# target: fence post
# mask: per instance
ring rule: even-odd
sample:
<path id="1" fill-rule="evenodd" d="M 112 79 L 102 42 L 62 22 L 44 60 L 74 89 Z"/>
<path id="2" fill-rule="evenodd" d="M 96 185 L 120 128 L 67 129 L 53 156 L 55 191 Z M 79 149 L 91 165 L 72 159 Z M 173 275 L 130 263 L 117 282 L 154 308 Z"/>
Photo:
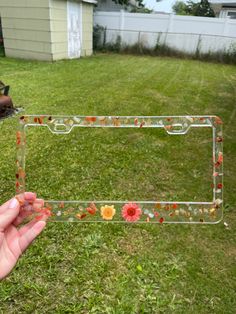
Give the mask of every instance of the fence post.
<path id="1" fill-rule="evenodd" d="M 172 32 L 173 25 L 174 15 L 172 12 L 169 16 L 169 19 L 167 28 L 167 32 Z"/>
<path id="2" fill-rule="evenodd" d="M 229 18 L 227 17 L 226 17 L 224 22 L 223 33 L 224 36 L 227 36 L 228 30 L 228 22 Z"/>
<path id="3" fill-rule="evenodd" d="M 197 47 L 196 45 L 195 55 L 197 59 L 200 55 L 201 51 L 201 34 L 199 34 L 198 38 Z"/>
<path id="4" fill-rule="evenodd" d="M 120 41 L 122 45 L 123 39 L 124 31 L 123 33 L 124 28 L 125 16 L 125 12 L 124 10 L 120 10 L 120 38 L 121 40 Z"/>
<path id="5" fill-rule="evenodd" d="M 167 28 L 165 35 L 164 42 L 163 44 L 166 45 L 166 41 L 167 39 L 168 33 L 171 33 L 172 31 L 174 16 L 174 15 L 172 12 L 169 16 L 169 18 Z"/>
<path id="6" fill-rule="evenodd" d="M 107 29 L 105 26 L 104 31 L 103 36 L 104 34 L 103 39 L 103 48 L 105 48 L 106 44 L 107 31 L 106 33 Z"/>
<path id="7" fill-rule="evenodd" d="M 138 35 L 138 47 L 140 54 L 141 52 L 141 33 L 139 30 Z"/>

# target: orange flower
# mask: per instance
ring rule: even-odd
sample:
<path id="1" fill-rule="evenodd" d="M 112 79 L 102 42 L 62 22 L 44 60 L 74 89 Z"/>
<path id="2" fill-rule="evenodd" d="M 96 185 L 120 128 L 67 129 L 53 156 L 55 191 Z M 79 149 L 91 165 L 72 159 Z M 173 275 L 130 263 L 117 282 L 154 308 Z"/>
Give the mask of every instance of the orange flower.
<path id="1" fill-rule="evenodd" d="M 86 215 L 84 212 L 83 214 L 77 213 L 76 216 L 76 218 L 81 219 L 85 218 L 86 216 Z"/>
<path id="2" fill-rule="evenodd" d="M 115 126 L 120 126 L 120 122 L 119 118 L 112 118 L 113 124 Z"/>
<path id="3" fill-rule="evenodd" d="M 41 124 L 43 123 L 43 118 L 41 117 L 38 118 L 38 123 Z"/>
<path id="4" fill-rule="evenodd" d="M 108 220 L 112 220 L 114 215 L 115 215 L 116 211 L 113 204 L 112 206 L 104 205 L 106 206 L 102 206 L 101 209 L 101 215 L 103 219 Z"/>
<path id="5" fill-rule="evenodd" d="M 155 206 L 155 208 L 160 209 L 161 209 L 161 204 L 160 203 L 156 203 Z"/>
<path id="6" fill-rule="evenodd" d="M 221 121 L 221 117 L 220 119 L 217 115 L 215 118 L 215 123 L 218 124 L 223 124 L 222 119 Z"/>
<path id="7" fill-rule="evenodd" d="M 62 202 L 64 201 L 60 202 L 59 207 L 60 208 L 64 208 L 65 206 L 64 202 Z"/>

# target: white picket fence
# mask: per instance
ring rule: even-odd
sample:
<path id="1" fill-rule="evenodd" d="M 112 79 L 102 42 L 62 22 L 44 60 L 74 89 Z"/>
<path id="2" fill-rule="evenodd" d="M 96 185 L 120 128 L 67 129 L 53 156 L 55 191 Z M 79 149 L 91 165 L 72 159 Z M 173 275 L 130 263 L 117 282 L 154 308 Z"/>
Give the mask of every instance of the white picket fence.
<path id="1" fill-rule="evenodd" d="M 106 28 L 106 43 L 115 43 L 119 35 L 121 43 L 127 45 L 137 44 L 138 43 L 150 48 L 155 47 L 157 43 L 166 45 L 169 47 L 188 53 L 195 53 L 197 50 L 204 53 L 211 52 L 236 50 L 236 21 L 226 18 L 211 18 L 187 16 L 181 16 L 170 14 L 151 14 L 129 13 L 121 11 L 119 12 L 95 12 L 94 17 L 94 25 L 100 25 Z"/>

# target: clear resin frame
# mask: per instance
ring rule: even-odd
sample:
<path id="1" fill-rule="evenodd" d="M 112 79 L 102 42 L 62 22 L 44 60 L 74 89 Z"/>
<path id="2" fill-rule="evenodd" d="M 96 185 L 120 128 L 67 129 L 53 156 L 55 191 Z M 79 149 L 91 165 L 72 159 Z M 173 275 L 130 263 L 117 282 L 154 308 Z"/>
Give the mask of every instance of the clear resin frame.
<path id="1" fill-rule="evenodd" d="M 54 134 L 69 134 L 73 128 L 162 128 L 170 135 L 183 136 L 188 132 L 190 128 L 211 128 L 212 130 L 212 163 L 212 200 L 208 202 L 180 201 L 175 202 L 158 199 L 151 201 L 128 200 L 122 201 L 114 201 L 110 200 L 100 201 L 93 200 L 89 201 L 78 200 L 74 201 L 66 200 L 47 200 L 42 208 L 31 209 L 30 216 L 34 216 L 39 219 L 44 215 L 49 216 L 49 221 L 92 222 L 114 222 L 118 223 L 122 222 L 151 223 L 186 223 L 213 224 L 221 221 L 223 214 L 223 147 L 222 120 L 216 116 L 70 116 L 26 115 L 19 118 L 19 128 L 16 135 L 17 155 L 16 190 L 17 194 L 25 193 L 26 179 L 25 163 L 26 157 L 27 129 L 33 127 L 46 127 Z"/>

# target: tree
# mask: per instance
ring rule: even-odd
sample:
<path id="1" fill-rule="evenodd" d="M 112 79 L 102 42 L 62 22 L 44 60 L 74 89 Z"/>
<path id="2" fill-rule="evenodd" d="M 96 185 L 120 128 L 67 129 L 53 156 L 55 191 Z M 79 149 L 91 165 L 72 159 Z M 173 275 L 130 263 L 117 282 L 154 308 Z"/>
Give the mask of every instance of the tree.
<path id="1" fill-rule="evenodd" d="M 172 7 L 173 10 L 175 14 L 180 15 L 189 15 L 188 12 L 188 7 L 186 3 L 182 1 L 176 1 Z"/>
<path id="2" fill-rule="evenodd" d="M 214 17 L 216 17 L 215 16 L 214 12 L 209 3 L 208 0 L 201 0 L 201 2 L 196 4 L 192 7 L 194 8 L 193 13 L 194 13 L 193 15 L 197 16 Z"/>
<path id="3" fill-rule="evenodd" d="M 214 11 L 212 9 L 209 4 L 208 0 L 202 0 L 199 2 L 197 2 L 197 3 L 190 0 L 191 1 L 187 1 L 186 3 L 182 1 L 176 1 L 172 7 L 173 11 L 178 15 L 189 15 L 198 16 L 211 17 L 215 17 Z"/>

